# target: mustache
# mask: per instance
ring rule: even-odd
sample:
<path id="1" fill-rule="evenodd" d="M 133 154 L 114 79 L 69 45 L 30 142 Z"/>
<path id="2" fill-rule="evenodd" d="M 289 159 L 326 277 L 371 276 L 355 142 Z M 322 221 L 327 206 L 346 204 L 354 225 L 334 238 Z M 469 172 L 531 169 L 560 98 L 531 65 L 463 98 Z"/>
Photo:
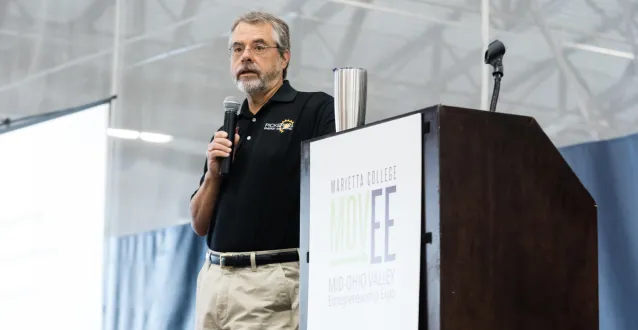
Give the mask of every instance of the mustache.
<path id="1" fill-rule="evenodd" d="M 259 75 L 261 74 L 260 70 L 254 65 L 250 64 L 252 65 L 248 65 L 240 67 L 236 72 L 236 75 L 237 77 L 245 73 L 253 73 Z"/>

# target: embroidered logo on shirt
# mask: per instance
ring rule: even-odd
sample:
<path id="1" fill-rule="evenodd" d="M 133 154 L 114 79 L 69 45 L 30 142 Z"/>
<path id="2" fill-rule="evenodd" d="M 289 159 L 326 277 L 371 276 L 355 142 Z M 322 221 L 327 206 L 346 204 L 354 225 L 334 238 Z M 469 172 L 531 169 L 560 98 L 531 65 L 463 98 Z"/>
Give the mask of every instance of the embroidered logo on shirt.
<path id="1" fill-rule="evenodd" d="M 290 131 L 293 129 L 294 125 L 294 121 L 289 119 L 285 119 L 280 123 L 266 123 L 263 130 L 280 131 L 278 132 L 283 133 L 286 131 Z"/>

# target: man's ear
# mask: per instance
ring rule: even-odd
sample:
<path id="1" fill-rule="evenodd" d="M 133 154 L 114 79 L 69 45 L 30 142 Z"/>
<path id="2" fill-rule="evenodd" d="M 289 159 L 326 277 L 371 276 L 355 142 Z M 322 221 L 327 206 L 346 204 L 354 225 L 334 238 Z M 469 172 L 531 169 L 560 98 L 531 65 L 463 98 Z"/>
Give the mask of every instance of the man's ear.
<path id="1" fill-rule="evenodd" d="M 289 49 L 282 54 L 282 59 L 284 63 L 283 68 L 286 69 L 287 69 L 289 64 L 291 55 Z"/>

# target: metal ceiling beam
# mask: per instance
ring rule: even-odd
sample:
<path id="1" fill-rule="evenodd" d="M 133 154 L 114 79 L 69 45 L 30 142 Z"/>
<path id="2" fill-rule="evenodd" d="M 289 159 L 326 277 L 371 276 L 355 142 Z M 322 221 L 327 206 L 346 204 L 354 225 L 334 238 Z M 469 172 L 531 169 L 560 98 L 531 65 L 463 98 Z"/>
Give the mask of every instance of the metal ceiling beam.
<path id="1" fill-rule="evenodd" d="M 432 47 L 434 58 L 440 60 L 442 56 L 446 56 L 441 53 L 446 50 L 451 53 L 450 47 L 445 47 L 442 34 L 447 26 L 439 24 L 426 29 L 417 37 L 408 41 L 400 48 L 384 57 L 371 67 L 378 72 L 386 71 L 383 79 L 387 79 L 392 73 L 400 71 L 414 60 L 414 56 L 428 48 Z M 472 52 L 461 59 L 457 59 L 456 63 L 453 67 L 443 71 L 439 69 L 433 72 L 437 73 L 421 87 L 424 91 L 433 89 L 437 86 L 445 86 L 450 80 L 455 79 L 458 75 L 469 74 L 468 68 L 477 63 L 476 59 L 480 57 L 480 53 Z M 444 19 L 450 21 L 455 21 L 459 20 L 466 9 L 457 8 Z M 466 5 L 469 6 L 477 4 L 475 0 L 466 0 Z M 452 52 L 450 56 L 455 56 Z"/>
<path id="2" fill-rule="evenodd" d="M 553 72 L 554 67 L 552 65 L 555 61 L 553 57 L 550 57 L 539 61 L 528 67 L 520 73 L 514 76 L 510 75 L 508 79 L 507 86 L 508 89 L 514 89 L 527 82 L 532 75 L 540 74 L 549 75 Z M 598 34 L 606 32 L 614 28 L 619 20 L 622 19 L 621 15 L 612 17 L 608 17 L 604 19 L 601 25 L 596 28 L 594 33 Z M 588 42 L 593 38 L 592 34 L 578 38 L 573 42 L 579 44 Z M 565 49 L 562 53 L 565 58 L 579 50 L 571 49 Z"/>
<path id="3" fill-rule="evenodd" d="M 636 72 L 636 66 L 637 60 L 635 59 L 629 62 L 621 78 L 603 91 L 590 96 L 585 100 L 587 107 L 602 108 L 603 103 L 610 100 L 607 113 L 617 111 L 618 108 L 625 108 L 632 103 L 633 98 L 628 99 L 622 96 L 628 92 L 626 86 L 633 80 Z M 619 0 L 619 5 L 623 7 L 622 13 L 620 17 L 609 17 L 602 8 L 598 7 L 597 4 L 590 0 L 585 1 L 597 14 L 602 16 L 605 20 L 609 20 L 613 21 L 621 34 L 626 35 L 628 44 L 631 45 L 634 51 L 634 55 L 638 55 L 638 49 L 631 24 L 637 4 L 631 3 L 625 1 Z M 626 29 L 621 28 L 618 22 L 622 22 L 626 23 Z M 621 99 L 627 99 L 629 102 L 622 102 Z M 614 126 L 613 121 L 610 125 Z"/>
<path id="4" fill-rule="evenodd" d="M 498 101 L 501 103 L 508 103 L 514 106 L 507 108 L 507 112 L 513 113 L 517 113 L 520 111 L 517 111 L 519 107 L 525 107 L 529 108 L 530 103 L 524 103 L 532 94 L 535 89 L 542 84 L 547 82 L 551 75 L 547 76 L 539 75 L 532 75 L 529 79 L 524 87 L 526 88 L 522 92 L 518 93 L 520 96 L 516 98 L 510 96 Z M 564 91 L 566 88 L 566 84 L 562 84 L 559 77 L 559 90 Z M 549 111 L 555 112 L 555 109 L 551 108 L 541 107 L 536 107 L 536 109 L 541 109 Z M 567 93 L 559 92 L 559 104 L 562 95 L 563 102 Z M 557 72 L 559 76 L 563 76 L 560 72 Z M 552 72 L 553 75 L 556 72 Z"/>
<path id="5" fill-rule="evenodd" d="M 283 9 L 282 11 L 285 13 L 293 12 L 296 13 L 300 13 L 302 10 L 303 6 L 305 6 L 308 2 L 308 0 L 289 0 L 286 5 Z"/>
<path id="6" fill-rule="evenodd" d="M 98 0 L 94 0 L 78 15 L 74 18 L 66 22 L 61 22 L 48 20 L 44 17 L 34 18 L 32 14 L 27 11 L 19 1 L 13 1 L 12 5 L 17 8 L 20 13 L 20 17 L 15 18 L 15 21 L 11 21 L 15 26 L 9 27 L 4 24 L 10 21 L 6 15 L 4 20 L 0 19 L 1 26 L 5 28 L 0 31 L 1 34 L 8 35 L 21 38 L 36 39 L 40 37 L 41 31 L 37 31 L 34 33 L 22 30 L 23 26 L 31 26 L 39 22 L 45 25 L 42 31 L 48 32 L 47 41 L 54 41 L 57 43 L 63 43 L 70 44 L 74 41 L 63 38 L 54 36 L 65 33 L 71 30 L 79 31 L 83 29 L 87 33 L 91 33 L 94 38 L 102 37 L 110 39 L 113 35 L 109 32 L 102 32 L 95 29 L 93 24 L 100 19 L 113 4 L 112 2 Z M 37 14 L 34 16 L 43 16 Z M 11 1 L 9 0 L 0 0 L 3 1 Z"/>
<path id="7" fill-rule="evenodd" d="M 70 26 L 82 26 L 88 28 L 93 29 L 93 24 L 101 18 L 106 12 L 106 11 L 115 4 L 111 1 L 93 0 L 93 2 L 77 17 L 70 22 L 69 23 Z"/>
<path id="8" fill-rule="evenodd" d="M 561 111 L 567 111 L 567 104 L 568 84 L 567 79 L 564 73 L 560 72 L 558 72 L 558 105 L 558 109 Z"/>
<path id="9" fill-rule="evenodd" d="M 638 103 L 638 94 L 634 93 L 630 94 L 625 94 L 616 98 L 612 99 L 609 100 L 609 107 L 613 109 L 615 108 L 619 108 L 624 109 L 634 106 L 635 107 Z"/>
<path id="10" fill-rule="evenodd" d="M 379 72 L 387 70 L 387 76 L 394 72 L 402 70 L 405 66 L 413 60 L 415 55 L 435 45 L 430 41 L 434 39 L 443 41 L 442 34 L 446 27 L 446 26 L 438 24 L 424 30 L 419 36 L 406 42 L 403 46 L 385 56 L 372 66 L 372 69 Z M 445 20 L 459 20 L 463 12 L 463 11 L 456 8 L 454 11 L 445 17 Z M 477 0 L 466 0 L 466 4 L 475 3 Z M 443 51 L 439 46 L 438 49 L 433 51 Z"/>
<path id="11" fill-rule="evenodd" d="M 524 82 L 529 82 L 530 76 L 534 74 L 550 74 L 553 72 L 551 63 L 555 61 L 554 57 L 539 62 L 523 73 L 509 80 L 508 84 L 508 88 L 515 87 Z M 444 78 L 454 79 L 457 75 L 462 74 L 463 70 L 449 70 L 436 77 L 434 77 L 432 81 L 428 82 L 426 89 L 441 82 Z M 612 29 L 618 21 L 618 17 L 607 17 L 603 19 L 603 24 L 596 30 L 600 33 Z M 563 71 L 568 70 L 575 71 L 572 63 L 566 60 L 566 56 L 574 52 L 574 50 L 568 49 L 561 52 L 563 60 Z M 471 55 L 461 60 L 456 62 L 455 68 L 463 67 L 465 65 L 471 66 L 475 64 L 471 59 Z M 577 74 L 572 74 L 572 82 L 580 84 L 585 80 Z M 556 1 L 545 5 L 543 10 L 559 4 Z M 578 42 L 587 42 L 592 36 L 587 36 Z M 558 104 L 563 104 L 562 109 L 565 101 L 564 97 L 559 100 Z M 519 16 L 517 17 L 519 25 L 521 21 Z M 562 90 L 566 90 L 566 86 L 562 86 Z M 580 107 L 586 109 L 583 103 Z M 589 89 L 582 89 L 587 93 Z M 546 32 L 548 28 L 545 24 Z M 538 79 L 537 81 L 542 81 L 542 79 Z M 558 81 L 564 81 L 563 78 Z"/>
<path id="12" fill-rule="evenodd" d="M 552 60 L 551 58 L 537 63 L 527 69 L 518 75 L 508 78 L 507 88 L 512 90 L 527 82 L 530 76 L 536 74 L 543 74 L 547 76 L 551 75 L 552 71 L 549 65 Z M 518 10 L 526 10 L 523 12 L 528 12 L 531 5 L 531 1 L 522 1 L 516 9 L 512 12 L 502 13 L 504 12 L 500 12 L 496 15 L 509 15 L 503 19 L 503 29 L 509 31 L 516 30 L 516 28 L 524 25 L 525 20 L 521 18 L 520 11 Z M 545 12 L 551 10 L 555 10 L 557 5 L 562 5 L 566 2 L 562 0 L 556 0 L 540 5 L 538 10 L 541 12 Z M 502 0 L 506 2 L 510 0 Z"/>
<path id="13" fill-rule="evenodd" d="M 588 102 L 603 102 L 610 100 L 615 105 L 628 104 L 624 102 L 619 104 L 618 100 L 622 99 L 622 94 L 628 92 L 633 95 L 635 91 L 627 91 L 626 86 L 635 78 L 637 65 L 636 66 L 638 60 L 634 59 L 629 61 L 621 78 L 608 88 L 592 97 Z M 636 12 L 636 4 L 621 0 L 617 2 L 623 8 L 622 12 L 625 15 L 623 21 L 625 28 L 621 33 L 627 36 L 627 43 L 632 47 L 634 55 L 638 56 L 638 45 L 636 42 L 636 35 L 633 30 L 632 22 Z M 617 107 L 613 106 L 611 107 L 612 111 Z"/>
<path id="14" fill-rule="evenodd" d="M 161 8 L 166 15 L 174 22 L 175 22 L 179 20 L 179 18 L 168 6 L 165 1 L 166 0 L 155 0 L 156 2 Z"/>
<path id="15" fill-rule="evenodd" d="M 551 73 L 553 66 L 551 62 L 557 61 L 561 74 L 559 78 L 559 87 L 562 94 L 566 94 L 567 82 L 574 87 L 579 88 L 577 99 L 578 104 L 577 109 L 581 111 L 584 119 L 590 118 L 591 110 L 597 110 L 603 108 L 601 102 L 606 99 L 612 100 L 608 107 L 612 111 L 632 105 L 635 99 L 623 97 L 625 93 L 628 80 L 632 79 L 635 61 L 629 64 L 622 78 L 617 81 L 610 88 L 594 96 L 587 88 L 583 78 L 578 75 L 577 71 L 569 60 L 567 56 L 575 51 L 571 49 L 562 50 L 560 46 L 555 44 L 549 32 L 549 27 L 540 20 L 540 16 L 537 11 L 533 17 L 553 50 L 555 57 L 538 62 L 524 74 L 519 75 L 519 82 L 529 79 L 529 73 L 536 71 Z M 577 42 L 587 44 L 587 40 L 606 31 L 616 29 L 623 15 L 612 17 L 607 16 L 594 2 L 587 1 L 588 5 L 602 18 L 602 24 L 597 28 L 597 32 L 593 33 Z M 606 131 L 612 132 L 614 127 L 620 123 L 601 121 L 598 117 L 596 122 L 589 122 L 588 131 L 602 131 L 605 136 L 609 136 Z M 558 108 L 572 113 L 573 109 L 565 109 L 566 95 L 559 95 Z M 630 32 L 619 29 L 620 34 L 628 36 L 630 45 L 636 46 Z M 626 6 L 622 13 L 631 17 L 632 6 Z M 507 86 L 516 86 L 514 81 Z M 627 17 L 622 21 L 628 21 Z"/>
<path id="16" fill-rule="evenodd" d="M 549 30 L 540 16 L 540 13 L 534 8 L 530 12 L 535 23 L 548 44 L 558 67 L 565 76 L 569 84 L 576 89 L 576 98 L 579 111 L 586 122 L 591 122 L 592 110 L 585 101 L 587 99 L 591 96 L 591 92 L 583 78 L 568 60 L 564 53 L 563 49 L 554 39 Z"/>
<path id="17" fill-rule="evenodd" d="M 303 44 L 305 37 L 315 30 L 317 26 L 316 25 L 307 30 L 301 28 L 301 24 L 302 20 L 299 14 L 302 12 L 302 8 L 306 5 L 309 0 L 290 0 L 282 10 L 283 13 L 292 14 L 293 18 L 288 21 L 290 32 L 290 38 L 291 48 L 295 47 L 295 48 L 299 49 L 303 48 Z M 291 65 L 297 66 L 302 65 L 304 59 L 300 56 L 298 57 L 292 54 L 287 70 L 287 78 L 298 76 L 294 69 L 290 71 Z M 324 4 L 324 7 L 328 4 Z"/>
<path id="18" fill-rule="evenodd" d="M 368 11 L 362 8 L 356 7 L 344 35 L 341 40 L 341 43 L 333 60 L 333 66 L 336 67 L 345 66 L 350 60 L 359 36 L 362 31 L 362 26 L 367 16 Z M 361 0 L 365 3 L 371 3 L 371 0 Z"/>
<path id="19" fill-rule="evenodd" d="M 525 25 L 525 16 L 520 14 L 530 12 L 533 0 L 518 1 L 512 6 L 514 1 L 508 0 L 501 0 L 500 5 L 497 12 L 493 13 L 497 16 L 502 17 L 502 23 L 500 29 L 507 31 L 512 31 Z M 554 0 L 537 6 L 540 6 L 539 10 L 543 12 L 552 12 L 557 10 L 557 8 L 566 4 L 565 0 Z"/>
<path id="20" fill-rule="evenodd" d="M 634 30 L 634 24 L 637 11 L 637 4 L 628 0 L 618 0 L 619 5 L 622 7 L 622 11 L 625 15 L 623 22 L 625 25 L 625 30 L 622 32 L 625 32 L 627 42 L 631 47 L 634 55 L 634 59 L 630 62 L 632 71 L 633 75 L 634 74 L 638 73 L 638 43 L 637 36 Z"/>
<path id="21" fill-rule="evenodd" d="M 316 19 L 310 20 L 304 20 L 303 8 L 310 0 L 291 0 L 282 12 L 287 13 L 292 13 L 295 17 L 288 22 L 291 32 L 291 43 L 298 49 L 302 49 L 306 37 L 314 33 L 318 32 L 318 28 L 328 19 L 341 11 L 337 4 L 330 2 L 324 2 L 311 16 Z M 289 65 L 294 65 L 298 68 L 303 67 L 305 59 L 301 56 L 295 57 L 294 54 Z M 297 79 L 301 78 L 299 70 L 288 70 L 288 79 Z M 327 43 L 323 46 L 334 56 L 334 51 Z M 316 35 L 322 39 L 324 38 L 318 33 Z"/>
<path id="22" fill-rule="evenodd" d="M 185 5 L 180 19 L 172 24 L 176 29 L 174 40 L 176 42 L 180 41 L 181 36 L 185 36 L 190 37 L 190 34 L 184 35 L 190 32 L 190 26 L 194 19 L 196 12 L 201 4 L 201 0 L 186 0 L 191 2 Z M 198 43 L 180 47 L 174 45 L 172 50 L 156 55 L 134 64 L 131 68 L 138 68 L 142 66 L 172 57 L 183 54 L 202 47 L 205 43 Z M 292 44 L 301 44 L 307 35 L 315 30 L 322 22 L 320 21 L 315 24 L 311 24 L 309 30 L 307 25 L 304 29 L 299 29 L 302 33 L 295 33 L 295 26 L 299 26 L 299 15 L 292 15 L 296 17 L 288 21 L 291 31 Z M 338 12 L 338 8 L 333 3 L 326 3 L 320 8 L 318 12 L 321 17 L 326 19 Z M 285 12 L 295 12 L 300 11 L 302 7 L 308 0 L 302 1 L 291 1 L 286 9 L 282 10 Z M 212 43 L 211 47 L 227 47 L 227 37 L 212 39 Z M 140 40 L 140 36 L 129 40 L 125 43 L 130 44 Z M 300 58 L 293 58 L 292 63 L 299 63 Z M 288 76 L 295 76 L 295 72 L 291 71 Z"/>
<path id="23" fill-rule="evenodd" d="M 454 65 L 443 70 L 437 75 L 430 78 L 422 87 L 423 90 L 429 90 L 434 88 L 439 85 L 447 85 L 451 81 L 463 75 L 469 75 L 470 71 L 469 68 L 477 64 L 477 59 L 481 57 L 482 51 L 481 49 L 476 49 L 464 55 L 463 57 L 457 58 Z M 480 90 L 480 86 L 476 83 L 473 84 Z M 481 97 L 478 93 L 477 96 Z M 470 77 L 470 81 L 472 81 Z"/>
<path id="24" fill-rule="evenodd" d="M 185 46 L 193 42 L 193 38 L 190 31 L 192 23 L 191 21 L 190 23 L 182 25 L 175 29 L 174 34 L 172 45 L 175 46 Z M 196 16 L 202 3 L 202 0 L 184 0 L 185 2 L 180 16 L 180 20 L 184 20 Z"/>
<path id="25" fill-rule="evenodd" d="M 146 20 L 148 8 L 147 5 L 148 0 L 136 0 L 131 2 L 133 9 L 133 13 L 132 17 L 134 17 L 133 24 L 133 28 L 136 34 L 141 34 L 145 32 L 146 26 Z M 125 5 L 130 2 L 122 3 Z"/>
<path id="26" fill-rule="evenodd" d="M 507 79 L 507 89 L 513 90 L 519 88 L 521 85 L 526 84 L 530 81 L 530 77 L 537 76 L 549 77 L 554 71 L 554 67 L 552 64 L 556 60 L 552 57 L 545 59 L 537 62 L 530 66 L 522 72 Z M 598 34 L 606 32 L 614 28 L 621 17 L 618 16 L 614 17 L 608 17 L 604 18 L 602 23 L 596 30 L 595 34 Z M 545 11 L 555 5 L 558 5 L 560 0 L 547 4 L 540 8 L 540 12 Z M 562 51 L 563 58 L 567 58 L 578 50 L 570 49 L 566 49 Z M 586 43 L 592 39 L 592 35 L 585 36 L 587 37 L 578 38 L 577 43 Z M 560 90 L 567 90 L 566 86 L 560 86 Z M 519 24 L 524 21 L 519 18 L 518 16 Z M 559 82 L 565 82 L 565 79 L 560 79 Z M 510 25 L 508 29 L 514 29 Z M 562 108 L 559 103 L 559 109 Z"/>
<path id="27" fill-rule="evenodd" d="M 425 83 L 424 89 L 429 89 L 441 84 L 445 84 L 461 75 L 467 75 L 470 82 L 478 88 L 481 86 L 471 78 L 470 72 L 470 68 L 477 65 L 478 61 L 482 56 L 483 50 L 479 49 L 468 54 L 462 58 L 455 60 L 455 66 L 437 75 Z M 436 34 L 442 37 L 442 33 L 445 27 L 440 25 L 425 31 L 424 34 L 409 42 L 403 47 L 396 52 L 389 55 L 376 65 L 380 68 L 385 68 L 392 67 L 392 64 L 403 63 L 404 65 L 409 62 L 397 59 L 397 55 L 413 54 L 417 50 L 423 50 L 423 44 L 427 44 L 426 42 L 433 39 L 432 35 Z M 504 21 L 504 25 L 513 27 L 518 24 L 523 24 L 518 15 Z M 458 20 L 462 12 L 459 9 L 447 16 L 447 20 Z M 559 1 L 559 0 L 542 6 L 543 9 L 549 8 Z M 476 5 L 476 1 L 467 0 L 466 2 L 467 6 Z M 447 48 L 451 56 L 454 56 L 451 47 Z M 437 47 L 442 51 L 445 47 Z M 511 26 L 510 23 L 515 25 Z"/>

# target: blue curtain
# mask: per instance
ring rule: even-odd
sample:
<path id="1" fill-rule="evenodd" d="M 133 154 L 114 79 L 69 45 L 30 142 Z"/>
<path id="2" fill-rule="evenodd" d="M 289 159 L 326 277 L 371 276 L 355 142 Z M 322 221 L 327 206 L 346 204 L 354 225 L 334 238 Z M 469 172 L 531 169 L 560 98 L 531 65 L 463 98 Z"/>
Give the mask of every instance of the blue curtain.
<path id="1" fill-rule="evenodd" d="M 198 271 L 204 261 L 206 249 L 204 240 L 193 233 L 190 225 L 183 225 L 130 236 L 108 239 L 106 243 L 105 257 L 104 330 L 170 330 L 193 329 L 195 305 L 194 296 Z"/>
<path id="2" fill-rule="evenodd" d="M 623 138 L 568 147 L 562 150 L 563 156 L 595 199 L 598 205 L 599 300 L 600 330 L 638 330 L 638 134 Z"/>
<path id="3" fill-rule="evenodd" d="M 105 330 L 170 330 L 193 329 L 194 299 L 197 274 L 204 260 L 205 248 L 204 239 L 193 234 L 189 224 L 178 226 L 132 236 L 108 239 L 106 248 L 105 295 L 104 317 Z M 563 155 L 597 202 L 599 207 L 599 287 L 600 297 L 600 330 L 638 330 L 638 134 L 620 139 L 583 144 L 562 149 Z"/>

